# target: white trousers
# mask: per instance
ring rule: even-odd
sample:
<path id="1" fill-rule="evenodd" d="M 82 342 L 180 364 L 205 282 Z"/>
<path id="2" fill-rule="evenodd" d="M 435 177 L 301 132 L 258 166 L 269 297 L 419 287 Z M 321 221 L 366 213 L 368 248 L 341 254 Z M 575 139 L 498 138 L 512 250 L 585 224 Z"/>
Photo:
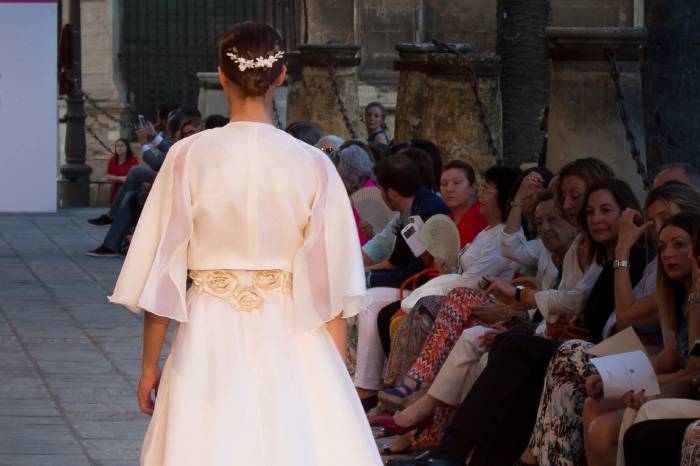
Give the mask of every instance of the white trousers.
<path id="1" fill-rule="evenodd" d="M 428 391 L 428 395 L 449 405 L 457 405 L 462 402 L 486 366 L 489 355 L 481 345 L 479 337 L 492 330 L 482 326 L 476 326 L 464 330 L 439 372 L 436 378 Z"/>
<path id="2" fill-rule="evenodd" d="M 366 301 L 361 311 L 358 315 L 358 337 L 356 358 L 357 362 L 354 377 L 354 383 L 356 387 L 369 390 L 381 390 L 386 358 L 382 348 L 377 325 L 377 317 L 380 310 L 387 305 L 399 300 L 399 289 L 395 288 L 378 287 L 368 289 L 366 295 Z"/>

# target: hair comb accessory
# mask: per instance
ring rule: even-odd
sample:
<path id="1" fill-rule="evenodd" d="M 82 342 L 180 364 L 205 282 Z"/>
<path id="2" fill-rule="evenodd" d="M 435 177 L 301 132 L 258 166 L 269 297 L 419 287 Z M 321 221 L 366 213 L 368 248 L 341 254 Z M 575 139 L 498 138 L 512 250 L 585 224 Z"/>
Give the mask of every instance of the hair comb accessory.
<path id="1" fill-rule="evenodd" d="M 275 62 L 283 57 L 285 52 L 276 47 L 274 51 L 268 53 L 266 57 L 260 56 L 254 59 L 247 59 L 238 55 L 238 50 L 234 46 L 226 55 L 234 62 L 238 65 L 239 70 L 243 72 L 248 69 L 267 68 L 272 68 Z"/>

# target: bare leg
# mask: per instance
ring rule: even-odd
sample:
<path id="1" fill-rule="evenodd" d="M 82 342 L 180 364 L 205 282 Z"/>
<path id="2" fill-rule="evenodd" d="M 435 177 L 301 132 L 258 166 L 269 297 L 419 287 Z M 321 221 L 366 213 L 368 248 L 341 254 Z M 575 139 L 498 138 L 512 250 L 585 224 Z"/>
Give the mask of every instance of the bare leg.
<path id="1" fill-rule="evenodd" d="M 435 408 L 438 405 L 439 401 L 431 396 L 426 394 L 420 398 L 414 403 L 394 415 L 394 419 L 397 425 L 404 427 L 415 425 L 432 415 Z"/>
<path id="2" fill-rule="evenodd" d="M 598 401 L 588 398 L 585 403 L 584 410 L 584 444 L 588 466 L 616 466 L 617 441 L 625 405 L 619 400 L 606 400 Z"/>

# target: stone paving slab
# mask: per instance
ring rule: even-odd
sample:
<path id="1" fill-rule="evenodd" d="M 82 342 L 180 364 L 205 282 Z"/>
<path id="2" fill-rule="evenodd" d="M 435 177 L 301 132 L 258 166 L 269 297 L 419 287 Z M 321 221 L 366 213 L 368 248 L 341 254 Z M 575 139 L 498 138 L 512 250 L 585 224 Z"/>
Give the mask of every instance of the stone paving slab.
<path id="1" fill-rule="evenodd" d="M 122 263 L 120 258 L 90 258 L 83 253 L 98 246 L 107 228 L 94 228 L 85 221 L 102 213 L 101 209 L 65 209 L 56 214 L 0 214 L 0 308 L 0 460 L 0 466 L 137 466 L 142 441 L 149 418 L 138 411 L 135 390 L 140 372 L 142 317 L 107 303 L 106 297 L 111 291 Z"/>
<path id="2" fill-rule="evenodd" d="M 85 221 L 101 212 L 93 209 L 62 210 L 56 215 L 0 215 L 0 331 L 0 457 L 0 465 L 25 466 L 137 465 L 148 417 L 139 413 L 134 395 L 139 369 L 142 321 L 140 317 L 107 303 L 106 298 L 121 266 L 121 259 L 86 257 L 84 252 L 97 246 L 107 230 L 92 227 Z"/>

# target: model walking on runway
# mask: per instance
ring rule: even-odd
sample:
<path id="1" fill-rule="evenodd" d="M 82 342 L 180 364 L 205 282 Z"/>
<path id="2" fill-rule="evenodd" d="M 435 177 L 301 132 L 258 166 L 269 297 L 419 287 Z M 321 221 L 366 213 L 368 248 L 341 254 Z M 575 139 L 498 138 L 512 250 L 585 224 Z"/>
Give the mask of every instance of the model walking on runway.
<path id="1" fill-rule="evenodd" d="M 138 396 L 141 409 L 153 415 L 144 443 L 140 464 L 150 466 L 234 465 L 239 466 L 377 466 L 382 464 L 365 415 L 344 364 L 345 336 L 343 317 L 355 315 L 364 293 L 363 265 L 354 221 L 345 187 L 325 154 L 272 126 L 272 93 L 285 79 L 286 70 L 283 41 L 276 31 L 264 23 L 250 22 L 236 25 L 221 41 L 219 49 L 219 75 L 230 109 L 230 124 L 185 138 L 172 146 L 150 192 L 111 300 L 134 311 L 145 310 L 144 353 Z M 170 318 L 178 322 L 169 355 L 161 374 L 158 363 Z M 188 274 L 193 284 L 187 289 Z"/>

